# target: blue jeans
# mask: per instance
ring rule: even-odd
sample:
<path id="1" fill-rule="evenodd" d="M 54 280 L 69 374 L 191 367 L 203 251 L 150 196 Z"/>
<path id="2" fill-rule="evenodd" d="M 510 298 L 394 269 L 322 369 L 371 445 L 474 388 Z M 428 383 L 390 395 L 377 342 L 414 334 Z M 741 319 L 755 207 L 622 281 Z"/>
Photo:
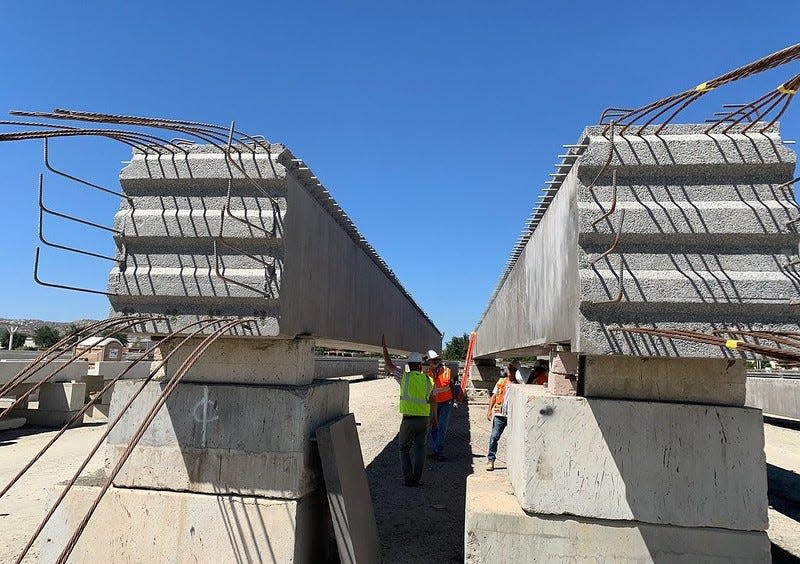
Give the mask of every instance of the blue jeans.
<path id="1" fill-rule="evenodd" d="M 449 417 L 452 407 L 452 400 L 443 402 L 437 404 L 437 408 L 438 424 L 436 428 L 430 428 L 430 435 L 432 447 L 432 454 L 437 455 L 443 454 L 443 452 Z"/>
<path id="2" fill-rule="evenodd" d="M 495 460 L 499 440 L 507 425 L 507 417 L 496 415 L 493 418 L 491 435 L 489 441 L 487 458 L 491 461 Z"/>

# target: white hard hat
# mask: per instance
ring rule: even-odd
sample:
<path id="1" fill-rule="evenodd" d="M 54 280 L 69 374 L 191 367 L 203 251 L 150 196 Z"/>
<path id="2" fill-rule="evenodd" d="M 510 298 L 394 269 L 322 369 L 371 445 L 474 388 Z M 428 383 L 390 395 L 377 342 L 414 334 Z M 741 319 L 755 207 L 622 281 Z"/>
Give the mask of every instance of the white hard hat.
<path id="1" fill-rule="evenodd" d="M 428 350 L 428 351 L 427 355 L 429 360 L 432 359 L 439 358 L 439 356 L 437 352 L 433 350 Z"/>
<path id="2" fill-rule="evenodd" d="M 419 352 L 414 352 L 408 355 L 407 362 L 410 363 L 422 363 L 422 356 Z"/>

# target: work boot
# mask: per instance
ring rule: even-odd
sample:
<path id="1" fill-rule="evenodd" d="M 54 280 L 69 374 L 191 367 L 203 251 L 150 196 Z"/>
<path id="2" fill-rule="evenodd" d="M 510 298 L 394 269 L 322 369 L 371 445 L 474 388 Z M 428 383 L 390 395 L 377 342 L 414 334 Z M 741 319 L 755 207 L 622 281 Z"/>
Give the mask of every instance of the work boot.
<path id="1" fill-rule="evenodd" d="M 494 460 L 488 460 L 486 466 L 486 471 L 493 471 L 494 469 Z"/>

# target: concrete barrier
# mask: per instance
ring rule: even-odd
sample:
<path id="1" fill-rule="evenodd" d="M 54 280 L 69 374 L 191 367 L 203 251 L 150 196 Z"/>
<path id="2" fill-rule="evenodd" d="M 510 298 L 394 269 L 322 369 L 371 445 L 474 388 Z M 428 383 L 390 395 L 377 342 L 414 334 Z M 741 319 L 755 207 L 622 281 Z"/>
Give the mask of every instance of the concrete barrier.
<path id="1" fill-rule="evenodd" d="M 366 357 L 346 357 L 324 356 L 317 356 L 315 359 L 314 372 L 314 379 L 320 379 L 333 378 L 349 376 L 362 375 L 366 377 L 373 377 L 379 374 L 379 359 Z"/>
<path id="2" fill-rule="evenodd" d="M 780 372 L 770 373 L 748 374 L 746 385 L 746 405 L 761 409 L 765 415 L 772 415 L 800 420 L 800 375 L 796 374 L 783 376 Z"/>

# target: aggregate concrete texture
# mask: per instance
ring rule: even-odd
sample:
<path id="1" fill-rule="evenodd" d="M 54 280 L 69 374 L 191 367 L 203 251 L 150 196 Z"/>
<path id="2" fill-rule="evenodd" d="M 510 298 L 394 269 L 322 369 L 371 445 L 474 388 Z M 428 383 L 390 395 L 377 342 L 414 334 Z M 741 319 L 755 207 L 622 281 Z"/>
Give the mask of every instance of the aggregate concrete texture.
<path id="1" fill-rule="evenodd" d="M 748 376 L 746 383 L 746 405 L 761 409 L 764 414 L 789 418 L 800 420 L 800 378 L 763 377 Z"/>
<path id="2" fill-rule="evenodd" d="M 298 500 L 279 500 L 230 495 L 210 495 L 118 488 L 112 487 L 104 497 L 82 535 L 69 561 L 75 564 L 91 564 L 102 562 L 131 564 L 145 562 L 168 564 L 221 564 L 250 562 L 293 563 L 311 563 L 324 562 L 329 549 L 327 526 L 328 513 L 322 496 L 318 494 Z M 41 535 L 40 563 L 50 563 L 56 561 L 66 541 L 78 525 L 98 491 L 98 486 L 74 486 Z M 61 486 L 50 491 L 49 506 L 61 490 Z"/>
<path id="3" fill-rule="evenodd" d="M 523 554 L 525 562 L 593 563 L 620 563 L 693 564 L 698 562 L 719 564 L 738 563 L 770 563 L 770 543 L 765 532 L 737 531 L 715 528 L 688 528 L 629 521 L 608 521 L 576 517 L 528 514 L 523 511 L 512 492 L 506 476 L 499 472 L 468 475 L 467 482 L 464 562 L 471 564 L 494 564 L 500 562 L 519 562 Z"/>
<path id="4" fill-rule="evenodd" d="M 765 133 L 703 134 L 703 125 L 669 125 L 657 137 L 651 128 L 640 135 L 628 131 L 625 135 L 602 136 L 603 126 L 589 127 L 582 133 L 578 147 L 558 170 L 565 176 L 556 191 L 541 204 L 541 220 L 532 232 L 526 230 L 479 324 L 475 356 L 490 357 L 533 354 L 554 343 L 570 343 L 572 352 L 648 356 L 739 356 L 726 349 L 682 341 L 613 332 L 619 325 L 687 329 L 705 332 L 725 328 L 776 330 L 797 330 L 800 278 L 795 269 L 782 267 L 797 253 L 799 237 L 796 228 L 785 223 L 800 216 L 793 190 L 781 185 L 793 179 L 796 155 L 783 145 L 776 127 Z"/>
<path id="5" fill-rule="evenodd" d="M 240 336 L 294 337 L 301 334 L 315 338 L 319 344 L 346 343 L 352 348 L 376 351 L 383 333 L 395 351 L 422 351 L 441 347 L 440 333 L 304 163 L 282 145 L 272 144 L 270 150 L 244 151 L 240 160 L 253 180 L 249 181 L 226 161 L 224 154 L 208 146 L 190 146 L 188 155 L 167 164 L 137 151 L 119 176 L 122 187 L 133 203 L 123 201 L 114 224 L 121 233 L 116 239 L 121 266 L 113 268 L 108 278 L 112 311 L 169 314 L 172 320 L 145 325 L 143 332 L 165 333 L 185 323 L 208 315 L 255 317 L 253 324 L 236 330 Z"/>
<path id="6" fill-rule="evenodd" d="M 297 499 L 308 495 L 321 484 L 319 457 L 311 439 L 316 427 L 348 412 L 349 386 L 344 381 L 317 381 L 307 386 L 252 386 L 180 383 L 157 415 L 114 482 L 115 486 L 204 493 L 228 492 L 276 498 Z M 107 438 L 106 467 L 112 468 L 163 388 L 163 383 L 150 382 Z M 142 383 L 124 380 L 116 384 L 108 419 L 113 420 Z"/>
<path id="7" fill-rule="evenodd" d="M 583 396 L 588 397 L 738 406 L 745 406 L 746 386 L 746 369 L 744 360 L 701 358 L 689 358 L 677 360 L 673 358 L 616 356 L 587 356 L 584 361 Z"/>
<path id="8" fill-rule="evenodd" d="M 767 487 L 762 416 L 760 411 L 752 408 L 553 396 L 539 386 L 512 386 L 509 392 L 508 471 L 515 495 L 526 512 L 557 515 L 566 514 L 600 519 L 631 520 L 657 524 L 764 531 L 767 527 Z"/>

